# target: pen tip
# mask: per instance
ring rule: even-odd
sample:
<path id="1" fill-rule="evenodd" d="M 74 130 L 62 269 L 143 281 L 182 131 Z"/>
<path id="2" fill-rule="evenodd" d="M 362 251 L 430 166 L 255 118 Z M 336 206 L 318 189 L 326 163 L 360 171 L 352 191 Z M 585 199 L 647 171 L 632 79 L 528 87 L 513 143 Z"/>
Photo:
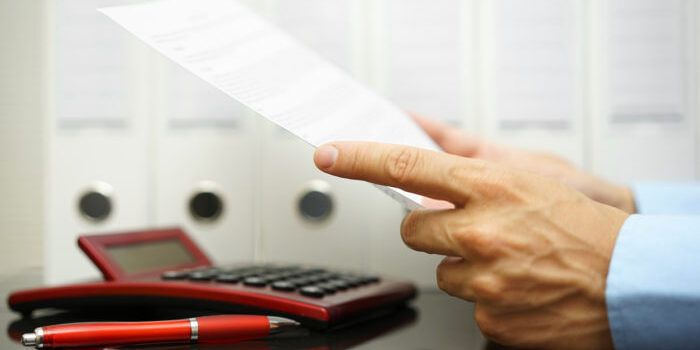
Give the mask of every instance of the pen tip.
<path id="1" fill-rule="evenodd" d="M 271 329 L 276 329 L 286 327 L 300 326 L 300 323 L 291 319 L 280 317 L 272 316 L 268 316 L 269 323 Z"/>
<path id="2" fill-rule="evenodd" d="M 22 335 L 21 344 L 25 346 L 34 346 L 36 345 L 37 337 L 35 333 L 26 333 Z"/>

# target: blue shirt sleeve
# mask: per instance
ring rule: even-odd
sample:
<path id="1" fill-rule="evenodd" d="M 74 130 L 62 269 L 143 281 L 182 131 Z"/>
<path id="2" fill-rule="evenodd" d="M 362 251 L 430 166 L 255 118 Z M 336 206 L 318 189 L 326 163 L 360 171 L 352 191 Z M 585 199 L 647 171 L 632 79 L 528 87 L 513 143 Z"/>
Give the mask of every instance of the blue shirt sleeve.
<path id="1" fill-rule="evenodd" d="M 664 182 L 646 182 L 642 183 L 638 183 L 632 186 L 635 197 L 635 202 L 637 210 L 640 214 L 656 214 L 660 215 L 664 214 L 675 215 L 700 215 L 700 183 Z"/>
<path id="2" fill-rule="evenodd" d="M 620 231 L 612 257 L 607 281 L 606 298 L 609 319 L 614 345 L 617 350 L 638 349 L 700 349 L 700 216 L 672 216 L 632 215 L 627 220 Z M 679 193 L 676 198 L 686 197 Z M 642 207 L 647 210 L 653 207 Z"/>

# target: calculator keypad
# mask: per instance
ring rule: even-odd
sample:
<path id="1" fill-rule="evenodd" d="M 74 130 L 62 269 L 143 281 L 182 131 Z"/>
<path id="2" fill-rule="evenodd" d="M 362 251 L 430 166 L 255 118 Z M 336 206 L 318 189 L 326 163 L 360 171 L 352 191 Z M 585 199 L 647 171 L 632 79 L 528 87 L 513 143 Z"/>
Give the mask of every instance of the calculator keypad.
<path id="1" fill-rule="evenodd" d="M 252 265 L 243 267 L 231 268 L 220 268 L 214 267 L 190 270 L 173 270 L 164 272 L 160 278 L 167 280 L 183 280 L 188 279 L 193 281 L 210 282 L 229 284 L 241 283 L 246 286 L 260 288 L 270 288 L 275 291 L 296 292 L 309 297 L 320 298 L 324 296 L 342 292 L 365 285 L 379 282 L 379 278 L 375 276 L 369 276 L 343 272 L 336 272 L 321 268 L 307 268 L 295 266 Z"/>

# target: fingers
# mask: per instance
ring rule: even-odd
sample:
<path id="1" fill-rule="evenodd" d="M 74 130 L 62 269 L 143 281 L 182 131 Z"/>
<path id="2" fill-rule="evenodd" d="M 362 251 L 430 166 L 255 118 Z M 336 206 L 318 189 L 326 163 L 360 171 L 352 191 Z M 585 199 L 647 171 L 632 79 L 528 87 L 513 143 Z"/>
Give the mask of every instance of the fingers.
<path id="1" fill-rule="evenodd" d="M 462 249 L 461 243 L 455 238 L 457 233 L 465 224 L 465 215 L 459 210 L 414 210 L 403 218 L 401 226 L 401 235 L 403 240 L 406 245 L 415 250 L 422 251 L 427 253 L 458 257 L 466 257 L 467 253 Z"/>
<path id="2" fill-rule="evenodd" d="M 509 293 L 507 286 L 502 279 L 489 272 L 490 268 L 482 262 L 474 261 L 459 257 L 446 257 L 438 266 L 436 271 L 437 283 L 440 289 L 453 296 L 485 305 L 489 305 L 502 303 L 503 295 Z M 526 299 L 525 295 L 522 299 Z"/>
<path id="3" fill-rule="evenodd" d="M 456 128 L 427 117 L 417 114 L 408 112 L 424 131 L 446 152 L 466 157 L 475 157 L 483 145 L 483 141 L 479 138 L 468 134 Z"/>
<path id="4" fill-rule="evenodd" d="M 451 209 L 455 208 L 454 204 L 451 203 L 446 201 L 433 199 L 428 197 L 423 197 L 421 201 L 421 203 L 425 208 L 434 209 Z"/>
<path id="5" fill-rule="evenodd" d="M 407 146 L 365 142 L 336 142 L 318 147 L 314 156 L 314 160 L 318 168 L 330 174 L 342 177 L 367 181 L 378 184 L 401 188 L 407 191 L 439 199 L 447 200 L 459 206 L 464 204 L 470 198 L 475 182 L 469 180 L 489 178 L 485 174 L 488 170 L 485 163 L 442 153 Z"/>
<path id="6" fill-rule="evenodd" d="M 474 270 L 469 261 L 463 258 L 455 257 L 445 257 L 438 266 L 436 270 L 436 276 L 438 287 L 442 290 L 450 295 L 473 302 L 476 301 L 476 296 L 469 286 L 470 282 L 473 278 Z"/>

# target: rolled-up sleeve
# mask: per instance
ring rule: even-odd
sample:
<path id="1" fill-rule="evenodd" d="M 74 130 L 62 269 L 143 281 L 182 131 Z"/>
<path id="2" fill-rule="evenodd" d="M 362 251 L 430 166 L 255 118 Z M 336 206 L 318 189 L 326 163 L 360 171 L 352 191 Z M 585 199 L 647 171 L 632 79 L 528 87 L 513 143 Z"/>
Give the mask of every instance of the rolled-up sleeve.
<path id="1" fill-rule="evenodd" d="M 700 216 L 676 215 L 632 215 L 627 220 L 620 231 L 612 257 L 607 281 L 606 296 L 609 320 L 615 348 L 619 350 L 636 349 L 700 349 Z M 643 184 L 634 187 L 638 208 L 641 213 L 670 214 L 700 214 L 700 186 L 664 185 Z"/>

